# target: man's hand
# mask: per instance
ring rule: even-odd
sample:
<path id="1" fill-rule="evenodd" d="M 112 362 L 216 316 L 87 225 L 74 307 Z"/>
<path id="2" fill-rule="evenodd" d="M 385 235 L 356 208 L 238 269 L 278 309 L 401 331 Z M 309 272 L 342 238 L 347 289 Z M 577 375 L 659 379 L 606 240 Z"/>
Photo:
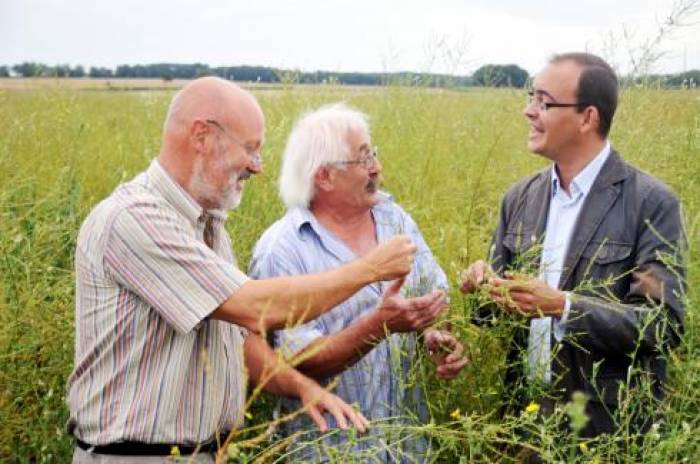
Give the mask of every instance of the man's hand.
<path id="1" fill-rule="evenodd" d="M 544 316 L 561 317 L 567 300 L 565 292 L 550 287 L 543 281 L 539 279 L 519 276 L 515 278 L 508 275 L 506 279 L 495 277 L 489 279 L 491 298 L 498 304 L 507 310 L 528 317 L 540 317 Z"/>
<path id="2" fill-rule="evenodd" d="M 447 298 L 444 291 L 436 290 L 423 296 L 407 299 L 400 294 L 400 290 L 403 284 L 403 278 L 392 283 L 384 292 L 376 312 L 376 316 L 379 322 L 391 332 L 411 332 L 421 330 L 433 324 L 436 319 L 447 309 Z"/>
<path id="3" fill-rule="evenodd" d="M 344 401 L 337 396 L 324 389 L 315 382 L 309 381 L 299 392 L 299 396 L 306 413 L 310 416 L 321 432 L 328 432 L 328 425 L 323 416 L 323 412 L 328 412 L 333 415 L 340 429 L 347 430 L 350 421 L 359 432 L 364 433 L 369 425 L 369 421 L 360 413 L 356 411 Z"/>
<path id="4" fill-rule="evenodd" d="M 465 294 L 472 293 L 482 284 L 495 275 L 494 271 L 489 264 L 482 260 L 479 260 L 469 265 L 467 269 L 462 272 L 461 279 L 460 291 Z"/>
<path id="5" fill-rule="evenodd" d="M 424 332 L 424 342 L 431 358 L 437 367 L 437 373 L 440 378 L 450 380 L 455 378 L 464 366 L 468 363 L 468 359 L 463 355 L 463 346 L 453 335 L 448 332 L 431 329 Z"/>
<path id="6" fill-rule="evenodd" d="M 361 258 L 369 267 L 376 281 L 391 280 L 401 278 L 410 272 L 417 248 L 407 235 L 397 235 L 376 247 Z"/>

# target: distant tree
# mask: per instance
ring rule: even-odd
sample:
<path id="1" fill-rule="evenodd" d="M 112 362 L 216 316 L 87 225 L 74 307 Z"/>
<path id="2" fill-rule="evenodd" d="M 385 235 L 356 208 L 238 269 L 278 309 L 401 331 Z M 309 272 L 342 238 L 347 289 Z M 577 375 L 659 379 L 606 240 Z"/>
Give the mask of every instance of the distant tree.
<path id="1" fill-rule="evenodd" d="M 124 77 L 128 78 L 131 77 L 135 77 L 134 72 L 131 66 L 127 65 L 119 65 L 116 69 L 114 75 L 116 77 Z"/>
<path id="2" fill-rule="evenodd" d="M 10 70 L 9 66 L 2 65 L 4 66 L 0 66 L 0 77 L 10 77 Z"/>
<path id="3" fill-rule="evenodd" d="M 71 68 L 68 64 L 62 64 L 64 65 L 48 66 L 44 66 L 40 75 L 43 77 L 61 77 L 61 78 L 70 76 Z"/>
<path id="4" fill-rule="evenodd" d="M 33 62 L 26 62 L 13 66 L 12 68 L 19 76 L 24 77 L 36 77 L 41 75 L 43 70 L 46 67 L 42 64 Z"/>
<path id="5" fill-rule="evenodd" d="M 89 72 L 89 76 L 93 78 L 104 78 L 113 77 L 113 72 L 112 70 L 108 68 L 98 67 L 90 67 Z"/>
<path id="6" fill-rule="evenodd" d="M 497 65 L 489 64 L 481 67 L 475 71 L 472 77 L 476 85 L 494 87 L 515 87 L 520 88 L 524 87 L 528 80 L 529 76 L 527 71 L 514 64 L 508 65 Z"/>
<path id="7" fill-rule="evenodd" d="M 682 73 L 668 76 L 666 76 L 665 82 L 667 86 L 676 87 L 691 88 L 695 88 L 700 86 L 700 70 L 691 70 Z"/>
<path id="8" fill-rule="evenodd" d="M 76 78 L 80 78 L 85 77 L 86 74 L 84 69 L 83 66 L 79 65 L 74 68 L 70 69 L 69 74 L 70 77 Z"/>

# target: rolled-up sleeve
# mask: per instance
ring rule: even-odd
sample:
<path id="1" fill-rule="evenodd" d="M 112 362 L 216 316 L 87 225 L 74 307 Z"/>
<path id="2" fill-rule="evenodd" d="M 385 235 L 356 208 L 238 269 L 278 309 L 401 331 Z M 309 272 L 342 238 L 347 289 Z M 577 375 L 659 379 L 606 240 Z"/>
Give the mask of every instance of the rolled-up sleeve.
<path id="1" fill-rule="evenodd" d="M 196 240 L 193 233 L 174 212 L 148 204 L 131 205 L 119 212 L 114 219 L 106 237 L 104 260 L 105 268 L 117 282 L 135 293 L 161 314 L 163 318 L 179 332 L 186 333 L 206 318 L 248 280 L 247 276 L 233 265 L 217 255 L 204 244 Z"/>

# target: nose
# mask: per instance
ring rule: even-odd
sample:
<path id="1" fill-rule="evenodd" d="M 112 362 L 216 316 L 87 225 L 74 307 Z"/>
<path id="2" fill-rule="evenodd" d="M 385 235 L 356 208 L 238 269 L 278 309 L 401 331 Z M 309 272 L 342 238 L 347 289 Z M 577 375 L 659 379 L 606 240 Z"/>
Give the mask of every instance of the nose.
<path id="1" fill-rule="evenodd" d="M 369 167 L 368 171 L 370 175 L 376 174 L 380 174 L 382 171 L 382 166 L 379 160 L 380 159 L 375 158 L 373 164 Z"/>
<path id="2" fill-rule="evenodd" d="M 536 107 L 536 105 L 532 102 L 528 102 L 525 106 L 523 113 L 524 115 L 527 119 L 532 120 L 536 118 L 538 114 Z"/>
<path id="3" fill-rule="evenodd" d="M 258 153 L 258 155 L 250 156 L 250 158 L 249 162 L 247 166 L 247 170 L 253 174 L 257 174 L 263 171 L 263 166 L 261 157 Z"/>

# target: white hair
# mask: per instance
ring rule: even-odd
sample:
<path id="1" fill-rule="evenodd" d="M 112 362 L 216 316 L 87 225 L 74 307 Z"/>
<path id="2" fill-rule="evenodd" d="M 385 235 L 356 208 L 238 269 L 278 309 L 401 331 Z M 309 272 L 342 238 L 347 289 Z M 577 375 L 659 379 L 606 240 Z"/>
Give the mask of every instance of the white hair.
<path id="1" fill-rule="evenodd" d="M 299 207 L 309 207 L 314 194 L 314 177 L 319 167 L 338 161 L 348 160 L 350 154 L 347 137 L 350 132 L 357 132 L 369 134 L 368 116 L 341 103 L 336 103 L 305 114 L 298 120 L 290 135 L 284 152 L 279 183 L 280 196 L 288 208 Z"/>

